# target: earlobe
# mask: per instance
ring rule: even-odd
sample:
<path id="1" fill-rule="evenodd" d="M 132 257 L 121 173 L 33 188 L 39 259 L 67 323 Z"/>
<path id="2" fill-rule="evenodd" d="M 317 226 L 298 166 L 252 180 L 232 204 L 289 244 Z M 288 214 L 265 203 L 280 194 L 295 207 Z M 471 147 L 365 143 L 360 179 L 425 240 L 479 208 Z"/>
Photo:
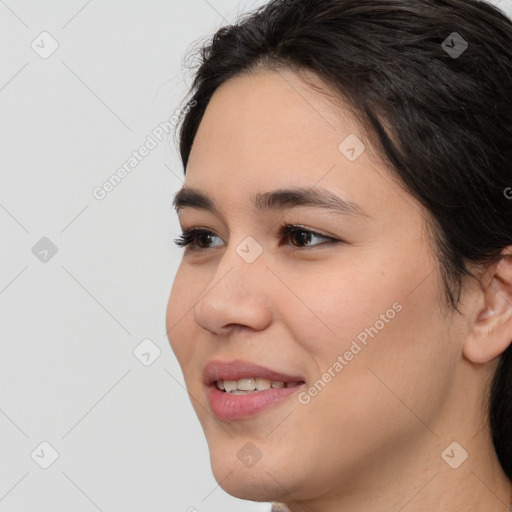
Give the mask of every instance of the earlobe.
<path id="1" fill-rule="evenodd" d="M 497 357 L 506 350 L 512 341 L 512 258 L 509 251 L 503 251 L 502 258 L 491 266 L 486 274 L 488 278 L 481 290 L 481 298 L 479 309 L 474 316 L 470 328 L 470 332 L 464 344 L 463 351 L 466 358 L 475 363 L 486 363 Z"/>

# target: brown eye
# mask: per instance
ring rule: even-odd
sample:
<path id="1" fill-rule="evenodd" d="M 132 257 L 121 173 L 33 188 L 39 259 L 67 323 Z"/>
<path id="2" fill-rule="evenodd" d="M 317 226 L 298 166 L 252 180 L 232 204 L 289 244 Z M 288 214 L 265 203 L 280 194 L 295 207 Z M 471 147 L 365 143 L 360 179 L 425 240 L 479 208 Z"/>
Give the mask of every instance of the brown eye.
<path id="1" fill-rule="evenodd" d="M 298 246 L 302 246 L 310 243 L 314 235 L 311 233 L 304 230 L 296 230 L 287 234 L 289 240 L 292 240 L 293 245 Z"/>
<path id="2" fill-rule="evenodd" d="M 301 226 L 288 224 L 281 227 L 279 237 L 287 240 L 292 241 L 291 245 L 298 248 L 315 247 L 327 243 L 340 242 L 340 240 L 315 232 Z M 320 243 L 311 244 L 311 241 L 316 238 L 324 241 Z"/>
<path id="3" fill-rule="evenodd" d="M 206 232 L 200 233 L 199 233 L 196 238 L 196 242 L 199 248 L 208 248 L 208 243 L 214 236 L 216 236 L 211 233 Z"/>
<path id="4" fill-rule="evenodd" d="M 315 232 L 304 227 L 296 225 L 287 224 L 281 227 L 277 238 L 285 240 L 285 245 L 290 245 L 296 248 L 311 248 L 332 243 L 341 242 L 341 240 Z M 215 238 L 221 238 L 213 232 L 202 228 L 192 228 L 184 231 L 180 237 L 174 240 L 175 244 L 182 248 L 186 247 L 190 250 L 207 250 L 212 248 L 219 247 L 219 245 L 213 245 Z M 311 244 L 315 239 L 320 240 L 320 243 Z"/>
<path id="5" fill-rule="evenodd" d="M 178 246 L 183 248 L 189 246 L 187 250 L 193 250 L 197 249 L 202 250 L 206 250 L 210 248 L 209 242 L 212 242 L 212 239 L 219 236 L 212 232 L 212 231 L 201 228 L 192 228 L 184 231 L 181 236 L 173 241 Z"/>

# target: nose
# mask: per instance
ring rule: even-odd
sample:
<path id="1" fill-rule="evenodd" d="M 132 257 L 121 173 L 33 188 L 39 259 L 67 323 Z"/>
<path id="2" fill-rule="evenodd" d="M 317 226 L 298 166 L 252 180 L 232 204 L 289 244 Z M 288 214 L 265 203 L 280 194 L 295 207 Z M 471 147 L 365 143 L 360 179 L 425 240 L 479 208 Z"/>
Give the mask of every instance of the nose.
<path id="1" fill-rule="evenodd" d="M 272 316 L 272 310 L 269 299 L 270 293 L 267 280 L 271 274 L 268 270 L 262 255 L 256 260 L 249 264 L 233 249 L 229 248 L 222 257 L 211 281 L 207 283 L 204 291 L 194 308 L 194 317 L 197 324 L 202 328 L 216 335 L 228 335 L 232 330 L 241 326 L 256 330 L 263 330 L 270 324 Z"/>

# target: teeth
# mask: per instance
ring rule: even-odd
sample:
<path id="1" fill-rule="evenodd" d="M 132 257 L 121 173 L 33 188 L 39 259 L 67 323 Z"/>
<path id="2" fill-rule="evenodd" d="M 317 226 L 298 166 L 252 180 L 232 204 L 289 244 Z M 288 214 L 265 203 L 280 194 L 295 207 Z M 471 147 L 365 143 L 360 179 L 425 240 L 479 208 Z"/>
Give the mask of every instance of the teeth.
<path id="1" fill-rule="evenodd" d="M 271 385 L 271 381 L 267 379 L 263 378 L 256 378 L 256 389 L 259 390 L 265 390 L 269 389 Z"/>
<path id="2" fill-rule="evenodd" d="M 231 392 L 237 390 L 237 381 L 224 381 L 224 388 L 226 392 Z"/>
<path id="3" fill-rule="evenodd" d="M 239 379 L 237 382 L 237 389 L 243 391 L 252 391 L 256 389 L 255 379 L 251 378 L 246 378 L 244 379 Z"/>
<path id="4" fill-rule="evenodd" d="M 257 377 L 253 378 L 245 378 L 235 381 L 225 380 L 219 380 L 214 383 L 219 390 L 223 390 L 232 394 L 238 395 L 267 390 L 271 388 L 276 389 L 281 389 L 289 386 L 287 385 L 289 384 L 282 381 L 272 381 L 264 378 Z M 296 384 L 294 383 L 288 383 L 291 384 Z"/>

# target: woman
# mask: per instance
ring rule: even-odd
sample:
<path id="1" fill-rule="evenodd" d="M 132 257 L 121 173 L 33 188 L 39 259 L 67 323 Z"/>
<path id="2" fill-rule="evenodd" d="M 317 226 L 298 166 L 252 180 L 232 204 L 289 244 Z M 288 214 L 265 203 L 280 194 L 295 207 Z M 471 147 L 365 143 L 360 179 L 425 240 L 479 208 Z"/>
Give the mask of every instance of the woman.
<path id="1" fill-rule="evenodd" d="M 173 199 L 184 234 L 175 243 L 186 248 L 172 287 L 167 314 L 168 337 L 182 369 L 191 400 L 206 435 L 215 478 L 226 492 L 245 500 L 276 502 L 274 510 L 323 512 L 462 511 L 506 512 L 510 508 L 512 489 L 512 22 L 500 11 L 484 1 L 468 0 L 275 0 L 233 25 L 220 29 L 202 52 L 192 91 L 193 106 L 184 116 L 180 133 L 180 151 L 186 174 L 184 187 Z"/>

